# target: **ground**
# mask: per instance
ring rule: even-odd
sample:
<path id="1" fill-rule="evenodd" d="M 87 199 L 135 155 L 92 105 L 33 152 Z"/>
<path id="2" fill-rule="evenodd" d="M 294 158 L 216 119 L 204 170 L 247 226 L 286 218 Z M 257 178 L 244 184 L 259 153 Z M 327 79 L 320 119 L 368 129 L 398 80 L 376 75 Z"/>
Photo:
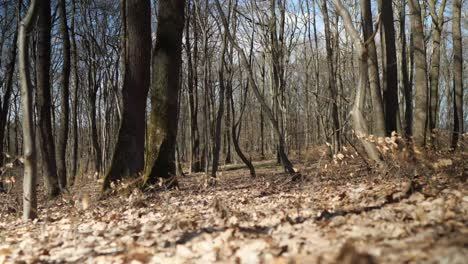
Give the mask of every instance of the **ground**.
<path id="1" fill-rule="evenodd" d="M 215 186 L 205 187 L 203 174 L 196 174 L 179 177 L 179 190 L 161 190 L 158 186 L 152 192 L 142 193 L 137 190 L 103 199 L 98 195 L 99 185 L 96 181 L 83 179 L 70 193 L 54 200 L 47 200 L 40 194 L 40 219 L 33 222 L 22 223 L 18 193 L 0 194 L 0 263 L 309 263 L 467 263 L 468 255 L 468 154 L 462 153 L 455 156 L 437 156 L 428 162 L 405 167 L 398 166 L 378 171 L 371 170 L 357 157 L 328 161 L 320 159 L 304 159 L 293 161 L 302 176 L 292 178 L 272 161 L 256 162 L 258 178 L 251 179 L 247 170 L 238 165 L 224 166 Z"/>

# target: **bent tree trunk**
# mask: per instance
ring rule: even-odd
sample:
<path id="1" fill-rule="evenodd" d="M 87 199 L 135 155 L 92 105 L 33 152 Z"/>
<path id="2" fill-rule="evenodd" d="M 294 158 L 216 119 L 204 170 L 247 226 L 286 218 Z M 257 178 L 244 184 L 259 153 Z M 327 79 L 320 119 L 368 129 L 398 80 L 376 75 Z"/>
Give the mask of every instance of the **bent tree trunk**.
<path id="1" fill-rule="evenodd" d="M 283 134 L 281 132 L 278 122 L 275 118 L 271 109 L 266 102 L 264 98 L 256 84 L 253 73 L 252 68 L 243 49 L 238 45 L 234 38 L 231 34 L 229 30 L 229 25 L 225 15 L 218 0 L 216 0 L 215 3 L 221 19 L 223 25 L 226 33 L 229 40 L 240 56 L 241 64 L 247 69 L 248 73 L 248 77 L 249 83 L 252 88 L 257 100 L 259 101 L 264 110 L 266 114 L 270 120 L 274 130 L 279 140 L 278 152 L 283 166 L 286 172 L 291 173 L 295 173 L 293 166 L 285 152 L 285 142 Z"/>
<path id="2" fill-rule="evenodd" d="M 37 217 L 36 181 L 37 173 L 37 167 L 35 145 L 35 141 L 33 133 L 33 122 L 32 87 L 30 78 L 28 58 L 29 60 L 28 44 L 29 42 L 27 38 L 28 32 L 30 31 L 37 12 L 37 4 L 36 0 L 31 0 L 29 8 L 25 17 L 21 22 L 19 29 L 19 38 L 18 42 L 19 56 L 19 74 L 21 89 L 22 121 L 23 137 L 24 163 L 23 197 L 23 220 L 33 219 Z"/>
<path id="3" fill-rule="evenodd" d="M 353 123 L 353 127 L 357 136 L 364 147 L 369 158 L 376 162 L 377 164 L 381 165 L 382 163 L 379 153 L 375 145 L 364 138 L 368 135 L 368 129 L 362 111 L 364 104 L 364 94 L 368 78 L 367 45 L 368 43 L 363 42 L 360 37 L 358 32 L 353 25 L 349 12 L 343 5 L 340 0 L 332 0 L 338 14 L 343 18 L 344 25 L 347 32 L 352 38 L 358 48 L 359 62 L 359 80 L 354 103 L 351 113 Z M 375 32 L 374 33 L 370 38 L 374 38 Z"/>
<path id="4" fill-rule="evenodd" d="M 381 137 L 385 136 L 386 131 L 385 122 L 383 103 L 381 93 L 381 88 L 380 84 L 378 63 L 377 54 L 375 43 L 373 38 L 369 41 L 368 50 L 368 61 L 370 90 L 372 106 L 372 113 L 374 125 L 374 135 Z M 363 30 L 364 39 L 368 39 L 372 35 L 373 29 L 372 21 L 371 2 L 370 0 L 360 0 L 361 8 L 361 14 L 362 18 Z"/>
<path id="5" fill-rule="evenodd" d="M 111 182 L 116 181 L 125 177 L 136 177 L 138 173 L 142 171 L 144 167 L 145 120 L 146 99 L 150 83 L 151 29 L 151 9 L 149 0 L 123 0 L 122 15 L 125 23 L 123 37 L 124 49 L 123 54 L 124 68 L 123 87 L 122 91 L 123 95 L 123 100 L 122 117 L 117 140 L 111 164 L 103 183 L 103 190 L 109 188 Z"/>
<path id="6" fill-rule="evenodd" d="M 148 133 L 148 146 L 146 156 L 146 160 L 144 178 L 144 186 L 152 185 L 160 178 L 168 179 L 176 175 L 175 153 L 177 129 L 177 121 L 178 99 L 180 86 L 179 77 L 180 79 L 182 34 L 184 25 L 184 16 L 185 0 L 159 0 L 158 27 L 156 37 L 156 44 L 153 51 L 152 71 L 151 76 L 152 80 L 151 87 L 151 108 Z"/>

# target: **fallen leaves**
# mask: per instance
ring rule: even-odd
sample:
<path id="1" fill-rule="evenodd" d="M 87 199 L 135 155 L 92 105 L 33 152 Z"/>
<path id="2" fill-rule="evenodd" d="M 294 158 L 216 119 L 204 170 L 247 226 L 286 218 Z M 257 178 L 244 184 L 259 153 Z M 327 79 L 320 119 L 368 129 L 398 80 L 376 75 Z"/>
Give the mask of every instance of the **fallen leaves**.
<path id="1" fill-rule="evenodd" d="M 439 166 L 441 172 L 431 179 L 431 185 L 422 181 L 425 177 L 415 178 L 416 182 L 403 178 L 374 175 L 362 176 L 357 169 L 351 174 L 341 165 L 343 178 L 339 178 L 330 170 L 323 174 L 303 172 L 305 181 L 290 182 L 277 168 L 258 169 L 259 178 L 251 180 L 246 170 L 226 170 L 215 186 L 204 189 L 197 188 L 203 175 L 192 175 L 179 179 L 181 190 L 150 193 L 132 192 L 127 197 L 111 197 L 105 200 L 97 199 L 98 186 L 93 184 L 76 190 L 70 198 L 65 197 L 40 208 L 41 221 L 25 223 L 19 221 L 14 213 L 0 211 L 0 263 L 20 261 L 31 262 L 73 262 L 82 263 L 87 260 L 96 263 L 296 263 L 383 263 L 418 262 L 430 259 L 448 263 L 460 263 L 468 257 L 468 189 L 465 182 L 443 173 L 454 166 Z M 0 196 L 1 201 L 11 201 L 11 196 Z M 354 164 L 347 164 L 350 168 L 360 168 Z"/>

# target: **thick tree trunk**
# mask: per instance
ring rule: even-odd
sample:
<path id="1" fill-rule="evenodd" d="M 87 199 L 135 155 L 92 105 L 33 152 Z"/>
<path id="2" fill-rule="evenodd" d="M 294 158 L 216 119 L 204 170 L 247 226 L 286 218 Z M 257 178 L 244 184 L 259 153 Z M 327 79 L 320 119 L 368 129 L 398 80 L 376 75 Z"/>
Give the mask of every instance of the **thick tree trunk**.
<path id="1" fill-rule="evenodd" d="M 154 48 L 152 58 L 151 108 L 150 120 L 148 132 L 149 138 L 146 156 L 144 186 L 155 184 L 158 178 L 167 179 L 176 175 L 175 152 L 177 129 L 177 116 L 178 98 L 180 86 L 181 51 L 182 35 L 184 24 L 184 16 L 185 0 L 159 0 L 158 27 L 156 37 L 156 44 Z M 176 184 L 173 180 L 170 185 Z"/>
<path id="2" fill-rule="evenodd" d="M 384 64 L 383 79 L 384 83 L 384 94 L 386 130 L 387 136 L 390 136 L 392 132 L 398 131 L 398 75 L 395 38 L 393 15 L 392 1 L 380 0 L 379 2 L 381 11 L 382 23 L 382 28 L 381 35 L 384 40 L 382 44 L 385 49 L 382 53 Z"/>
<path id="3" fill-rule="evenodd" d="M 50 70 L 50 64 L 51 58 L 50 54 L 51 44 L 51 5 L 50 0 L 42 0 L 38 2 L 37 43 L 37 56 L 36 63 L 37 85 L 37 93 L 36 100 L 37 114 L 39 146 L 42 161 L 44 183 L 49 196 L 54 197 L 60 194 L 60 190 L 58 182 L 55 151 L 51 119 L 51 99 Z"/>
<path id="4" fill-rule="evenodd" d="M 32 87 L 30 78 L 28 58 L 29 60 L 29 51 L 27 35 L 31 29 L 37 13 L 37 5 L 36 0 L 31 0 L 27 14 L 21 22 L 19 29 L 19 39 L 18 43 L 19 51 L 19 74 L 21 89 L 22 119 L 24 154 L 23 203 L 23 220 L 35 219 L 37 216 L 36 179 L 37 175 L 37 168 L 34 133 L 33 114 L 33 104 Z"/>
<path id="5" fill-rule="evenodd" d="M 378 61 L 375 43 L 374 39 L 370 39 L 368 47 L 368 60 L 369 76 L 370 90 L 372 106 L 372 113 L 374 125 L 374 135 L 381 137 L 385 136 L 386 132 L 385 121 L 382 97 L 381 91 L 379 74 Z M 373 27 L 371 7 L 371 0 L 361 0 L 361 12 L 364 36 L 364 39 L 368 39 L 372 35 L 373 31 Z"/>
<path id="6" fill-rule="evenodd" d="M 57 150 L 57 173 L 59 185 L 61 189 L 65 189 L 67 186 L 67 171 L 65 157 L 66 159 L 66 149 L 68 141 L 69 123 L 69 85 L 71 60 L 70 47 L 70 42 L 67 23 L 67 13 L 65 0 L 59 0 L 58 8 L 60 19 L 60 34 L 62 38 L 62 47 L 63 57 L 62 72 L 61 106 L 60 129 L 58 133 Z"/>
<path id="7" fill-rule="evenodd" d="M 415 105 L 412 132 L 415 145 L 419 147 L 425 147 L 426 142 L 428 98 L 427 77 L 426 50 L 425 45 L 423 24 L 421 18 L 421 9 L 419 0 L 408 0 L 411 17 L 411 31 L 414 43 L 414 64 L 415 69 L 414 76 L 415 98 Z"/>
<path id="8" fill-rule="evenodd" d="M 463 100 L 463 62 L 462 45 L 461 22 L 461 16 L 462 0 L 453 0 L 453 16 L 452 25 L 453 47 L 453 52 L 454 60 L 453 62 L 454 96 L 453 100 L 454 104 L 454 124 L 452 136 L 452 148 L 457 148 L 458 141 L 464 131 Z"/>
<path id="9" fill-rule="evenodd" d="M 122 16 L 125 24 L 123 40 L 124 44 L 123 49 L 124 72 L 122 94 L 123 92 L 122 117 L 117 140 L 112 160 L 103 185 L 103 189 L 110 188 L 110 183 L 121 179 L 125 177 L 136 177 L 138 173 L 142 171 L 144 167 L 145 122 L 146 100 L 150 84 L 151 42 L 151 9 L 149 0 L 122 0 L 124 13 Z"/>

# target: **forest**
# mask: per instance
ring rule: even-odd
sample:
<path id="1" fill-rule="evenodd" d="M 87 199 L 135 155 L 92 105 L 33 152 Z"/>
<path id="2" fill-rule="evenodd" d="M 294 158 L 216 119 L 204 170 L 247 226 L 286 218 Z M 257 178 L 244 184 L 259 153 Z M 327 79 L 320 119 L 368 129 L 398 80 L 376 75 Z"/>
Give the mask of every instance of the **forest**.
<path id="1" fill-rule="evenodd" d="M 394 263 L 467 263 L 468 251 L 468 89 L 468 1 L 458 0 L 0 0 L 0 263 L 332 263 L 355 264 Z"/>

